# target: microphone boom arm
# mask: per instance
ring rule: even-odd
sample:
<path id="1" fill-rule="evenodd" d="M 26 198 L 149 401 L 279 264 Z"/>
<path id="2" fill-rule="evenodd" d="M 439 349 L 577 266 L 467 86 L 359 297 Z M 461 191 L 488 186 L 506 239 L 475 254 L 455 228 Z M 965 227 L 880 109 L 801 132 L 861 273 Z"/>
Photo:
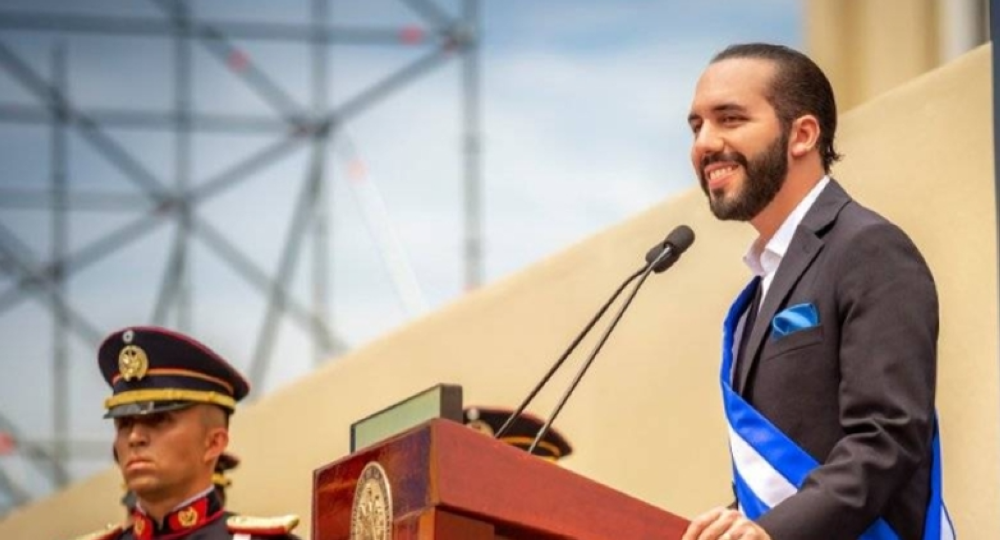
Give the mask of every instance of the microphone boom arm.
<path id="1" fill-rule="evenodd" d="M 668 244 L 662 252 L 641 271 L 641 277 L 632 291 L 627 297 L 596 345 L 564 394 L 542 427 L 536 435 L 534 440 L 528 450 L 528 454 L 533 454 L 536 447 L 548 431 L 570 396 L 584 376 L 614 329 L 646 280 L 653 271 L 657 268 L 658 264 L 672 256 L 676 258 L 678 250 L 674 250 L 672 245 Z M 619 288 L 620 292 L 636 276 L 634 275 Z M 614 298 L 604 306 L 608 307 Z"/>
<path id="2" fill-rule="evenodd" d="M 632 274 L 629 278 L 625 280 L 588 323 L 582 332 L 575 339 L 529 394 L 494 434 L 494 438 L 499 438 L 511 428 L 514 422 L 531 402 L 570 355 L 626 287 L 644 272 L 648 275 L 648 269 L 654 265 L 648 264 Z"/>

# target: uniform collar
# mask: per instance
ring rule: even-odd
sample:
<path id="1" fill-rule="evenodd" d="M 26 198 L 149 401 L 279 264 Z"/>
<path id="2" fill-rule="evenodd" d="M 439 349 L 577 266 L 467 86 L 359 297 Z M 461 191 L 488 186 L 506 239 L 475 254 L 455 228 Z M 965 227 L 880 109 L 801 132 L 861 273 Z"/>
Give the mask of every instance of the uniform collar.
<path id="1" fill-rule="evenodd" d="M 223 506 L 213 486 L 195 497 L 181 504 L 164 517 L 162 525 L 158 526 L 138 505 L 132 515 L 133 521 L 132 528 L 136 540 L 167 540 L 188 534 L 213 522 L 223 515 Z"/>

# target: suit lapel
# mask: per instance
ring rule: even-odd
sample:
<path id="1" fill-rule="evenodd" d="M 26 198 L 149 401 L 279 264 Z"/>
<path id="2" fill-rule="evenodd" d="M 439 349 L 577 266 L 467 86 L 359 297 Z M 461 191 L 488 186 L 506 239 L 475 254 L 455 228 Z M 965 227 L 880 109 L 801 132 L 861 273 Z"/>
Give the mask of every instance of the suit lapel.
<path id="1" fill-rule="evenodd" d="M 749 375 L 758 360 L 763 341 L 770 333 L 770 323 L 800 278 L 824 246 L 823 236 L 830 225 L 834 223 L 840 211 L 851 199 L 836 181 L 831 180 L 800 223 L 771 283 L 758 314 L 747 344 L 744 361 L 740 363 L 737 385 L 737 391 L 742 394 Z"/>

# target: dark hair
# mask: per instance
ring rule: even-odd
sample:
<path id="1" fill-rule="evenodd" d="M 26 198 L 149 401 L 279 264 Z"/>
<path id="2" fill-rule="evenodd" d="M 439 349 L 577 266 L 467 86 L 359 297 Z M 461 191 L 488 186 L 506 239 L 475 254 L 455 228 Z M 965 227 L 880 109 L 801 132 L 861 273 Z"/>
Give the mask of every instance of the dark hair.
<path id="1" fill-rule="evenodd" d="M 774 108 L 781 124 L 787 130 L 795 119 L 810 113 L 817 117 L 820 129 L 819 144 L 824 170 L 829 173 L 831 165 L 842 157 L 833 149 L 837 123 L 837 112 L 832 86 L 822 70 L 807 56 L 791 48 L 779 45 L 762 43 L 731 45 L 713 57 L 711 63 L 737 58 L 749 58 L 767 60 L 775 63 L 777 68 L 766 98 Z"/>

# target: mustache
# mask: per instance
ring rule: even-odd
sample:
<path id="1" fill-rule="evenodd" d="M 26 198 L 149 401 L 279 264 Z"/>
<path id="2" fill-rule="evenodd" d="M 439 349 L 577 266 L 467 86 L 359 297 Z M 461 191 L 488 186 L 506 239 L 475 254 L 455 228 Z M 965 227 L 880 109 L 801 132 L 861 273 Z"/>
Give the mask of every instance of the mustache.
<path id="1" fill-rule="evenodd" d="M 748 169 L 748 159 L 742 154 L 738 152 L 718 152 L 720 153 L 707 154 L 702 157 L 700 167 L 702 171 L 709 165 L 719 162 L 734 162 L 740 164 L 744 169 Z"/>

